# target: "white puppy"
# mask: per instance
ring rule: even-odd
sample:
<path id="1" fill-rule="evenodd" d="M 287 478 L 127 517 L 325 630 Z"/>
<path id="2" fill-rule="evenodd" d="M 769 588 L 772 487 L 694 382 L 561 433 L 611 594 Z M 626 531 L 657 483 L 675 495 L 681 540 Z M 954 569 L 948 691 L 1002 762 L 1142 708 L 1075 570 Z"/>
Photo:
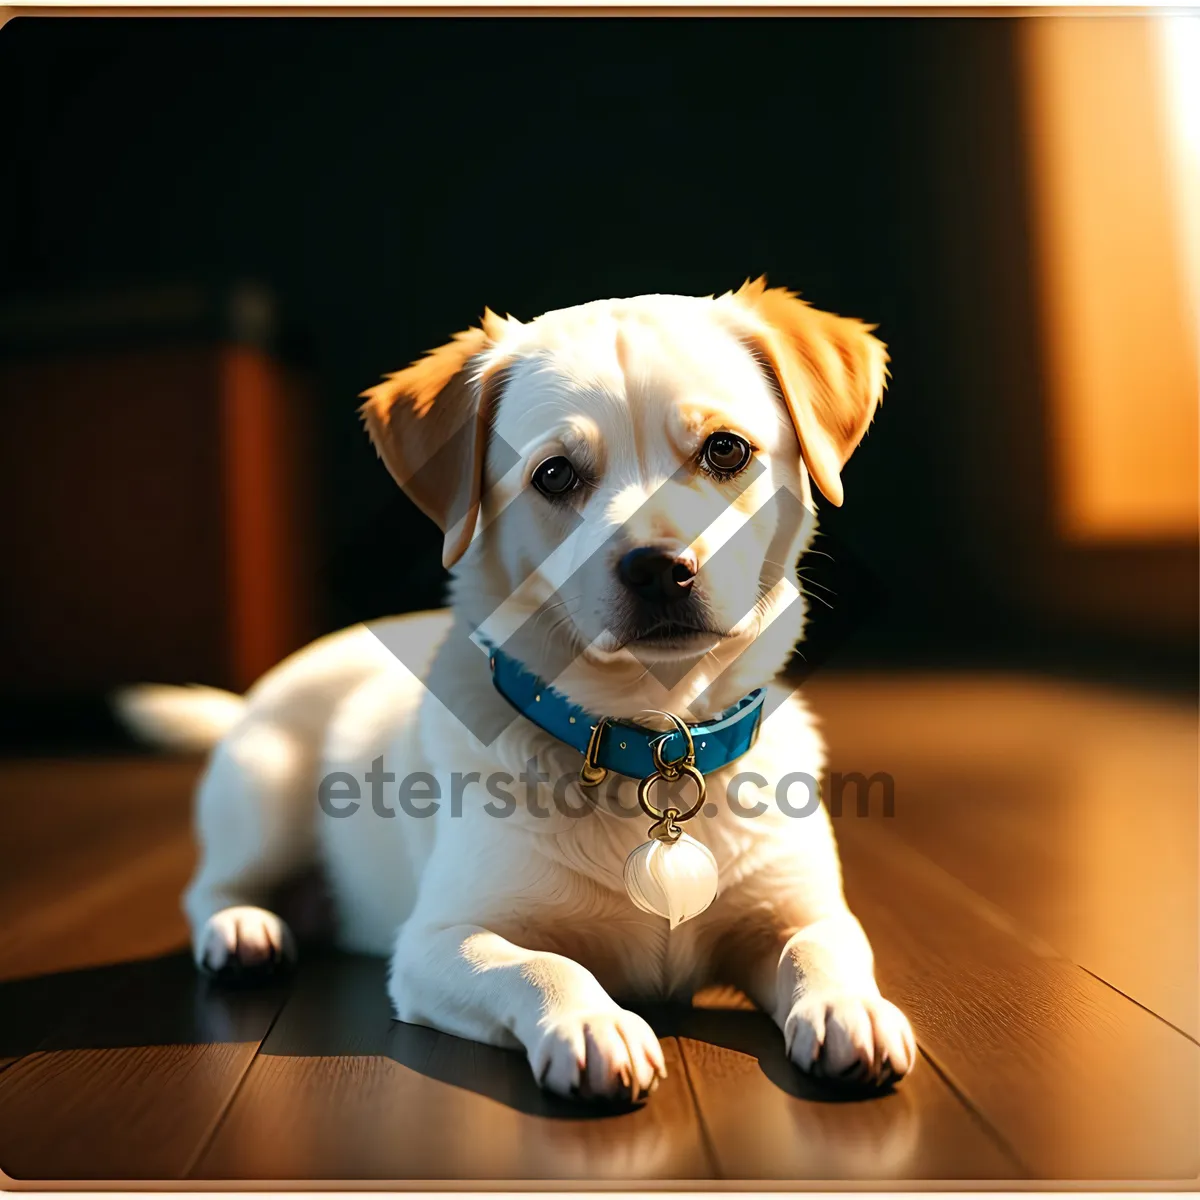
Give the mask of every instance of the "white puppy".
<path id="1" fill-rule="evenodd" d="M 878 992 L 868 940 L 845 904 L 830 821 L 805 788 L 823 772 L 823 746 L 800 699 L 760 693 L 788 660 L 804 622 L 795 564 L 814 533 L 810 478 L 832 504 L 842 503 L 840 471 L 869 424 L 885 385 L 886 350 L 861 323 L 821 312 L 760 280 L 715 299 L 652 295 L 552 311 L 527 324 L 493 315 L 368 392 L 363 414 L 379 455 L 410 496 L 445 532 L 444 564 L 455 569 L 452 612 L 393 619 L 332 635 L 297 653 L 263 678 L 241 702 L 203 689 L 133 689 L 123 700 L 131 724 L 161 741 L 219 738 L 198 793 L 201 863 L 185 898 L 198 963 L 218 972 L 293 955 L 291 931 L 266 906 L 271 889 L 317 862 L 329 878 L 342 946 L 391 957 L 389 990 L 397 1018 L 524 1051 L 540 1084 L 563 1095 L 636 1098 L 651 1091 L 665 1067 L 654 1032 L 616 999 L 682 998 L 713 982 L 738 986 L 777 1021 L 796 1066 L 829 1079 L 886 1084 L 910 1071 L 916 1052 L 908 1020 Z M 654 912 L 635 905 L 622 876 L 628 855 L 648 839 L 649 812 L 667 856 L 639 876 Z M 588 767 L 604 783 L 583 787 L 578 777 L 593 726 L 600 728 Z M 707 801 L 691 819 L 700 772 Z M 684 768 L 690 733 L 697 771 Z M 644 765 L 657 744 L 661 770 Z"/>

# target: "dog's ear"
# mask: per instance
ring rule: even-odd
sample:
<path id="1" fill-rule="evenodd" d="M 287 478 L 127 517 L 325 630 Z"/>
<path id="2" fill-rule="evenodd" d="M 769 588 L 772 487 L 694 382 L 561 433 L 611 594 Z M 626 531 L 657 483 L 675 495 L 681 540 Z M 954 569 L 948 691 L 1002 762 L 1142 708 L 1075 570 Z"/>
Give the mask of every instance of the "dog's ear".
<path id="1" fill-rule="evenodd" d="M 452 340 L 362 394 L 366 402 L 359 408 L 374 446 L 396 482 L 427 516 L 435 521 L 444 534 L 443 563 L 448 569 L 463 555 L 472 538 L 480 506 L 488 430 L 495 398 L 502 383 L 502 369 L 489 353 L 503 332 L 507 321 L 486 309 L 480 325 L 455 334 Z"/>
<path id="2" fill-rule="evenodd" d="M 787 288 L 768 288 L 764 276 L 719 299 L 738 308 L 742 328 L 750 332 L 748 346 L 776 380 L 792 418 L 810 474 L 828 500 L 839 507 L 844 500 L 840 472 L 867 430 L 886 386 L 888 356 L 885 345 L 871 334 L 874 326 L 814 309 Z"/>

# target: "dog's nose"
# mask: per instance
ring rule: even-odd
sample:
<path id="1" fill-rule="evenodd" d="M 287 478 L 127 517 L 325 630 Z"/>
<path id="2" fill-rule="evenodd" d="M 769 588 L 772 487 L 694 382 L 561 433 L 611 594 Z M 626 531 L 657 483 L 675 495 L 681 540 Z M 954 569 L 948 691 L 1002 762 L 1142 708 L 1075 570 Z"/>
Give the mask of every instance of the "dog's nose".
<path id="1" fill-rule="evenodd" d="M 618 562 L 618 575 L 622 582 L 640 598 L 651 601 L 668 602 L 685 598 L 691 590 L 697 569 L 696 557 L 691 550 L 676 544 L 656 544 L 637 547 L 625 553 Z"/>

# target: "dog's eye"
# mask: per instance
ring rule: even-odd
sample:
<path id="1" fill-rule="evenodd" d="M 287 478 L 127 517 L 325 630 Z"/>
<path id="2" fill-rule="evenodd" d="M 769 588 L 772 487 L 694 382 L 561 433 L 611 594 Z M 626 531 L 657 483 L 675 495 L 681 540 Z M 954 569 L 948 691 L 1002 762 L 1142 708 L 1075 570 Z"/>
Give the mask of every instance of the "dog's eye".
<path id="1" fill-rule="evenodd" d="M 752 453 L 750 445 L 739 436 L 725 432 L 718 432 L 709 437 L 702 450 L 702 463 L 707 469 L 720 476 L 729 476 L 742 470 L 748 462 Z"/>
<path id="2" fill-rule="evenodd" d="M 533 485 L 544 495 L 551 498 L 559 497 L 572 489 L 578 482 L 578 477 L 573 466 L 567 458 L 562 456 L 555 456 L 544 461 L 535 470 L 532 477 Z"/>

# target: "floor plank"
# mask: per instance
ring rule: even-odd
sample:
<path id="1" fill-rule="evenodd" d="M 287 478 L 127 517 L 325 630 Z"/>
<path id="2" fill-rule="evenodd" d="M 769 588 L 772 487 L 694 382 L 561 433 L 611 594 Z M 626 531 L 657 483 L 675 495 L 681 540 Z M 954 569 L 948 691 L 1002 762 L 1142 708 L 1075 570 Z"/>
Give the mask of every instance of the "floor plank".
<path id="1" fill-rule="evenodd" d="M 833 770 L 886 771 L 895 779 L 895 813 L 889 829 L 1008 913 L 1045 942 L 1194 1037 L 1200 1038 L 1200 738 L 1194 704 L 1058 681 L 998 676 L 817 676 L 805 689 L 825 727 Z"/>
<path id="2" fill-rule="evenodd" d="M 534 1083 L 524 1056 L 392 1021 L 384 988 L 385 965 L 379 960 L 346 958 L 303 965 L 294 991 L 212 1141 L 191 1172 L 195 1179 L 582 1180 L 688 1179 L 709 1176 L 712 1171 L 676 1042 L 664 1044 L 669 1075 L 650 1102 L 631 1111 L 599 1115 L 543 1093 Z"/>
<path id="3" fill-rule="evenodd" d="M 0 970 L 5 978 L 28 977 L 50 965 L 54 970 L 166 953 L 188 945 L 188 931 L 178 901 L 192 871 L 195 855 L 190 832 L 181 830 L 134 848 L 112 847 L 112 864 L 85 877 L 44 902 L 28 900 L 22 905 L 21 917 L 0 934 Z"/>
<path id="4" fill-rule="evenodd" d="M 101 1002 L 103 996 L 121 983 L 125 977 L 124 966 L 110 966 L 62 972 L 0 983 L 0 1057 L 18 1058 L 39 1048 L 45 1038 L 75 1014 Z"/>
<path id="5" fill-rule="evenodd" d="M 860 820 L 849 812 L 838 821 L 851 898 L 873 938 L 886 991 L 912 1015 L 927 1059 L 897 1092 L 868 1102 L 835 1104 L 809 1095 L 784 1062 L 776 1032 L 753 1013 L 685 1014 L 659 1020 L 673 1079 L 641 1111 L 588 1118 L 534 1089 L 522 1057 L 390 1021 L 378 962 L 351 959 L 302 977 L 258 1056 L 254 1052 L 282 1003 L 282 994 L 213 994 L 198 983 L 187 960 L 69 970 L 166 952 L 186 940 L 177 898 L 190 869 L 189 812 L 196 760 L 100 759 L 0 764 L 0 980 L 0 1083 L 0 1167 L 31 1178 L 363 1178 L 657 1181 L 722 1176 L 774 1184 L 803 1180 L 1013 1178 L 1023 1167 L 1042 1179 L 1191 1179 L 1200 1167 L 1200 1050 L 1167 1023 L 1200 1035 L 1195 710 L 1185 705 L 1040 680 L 970 677 L 837 677 L 817 675 L 805 689 L 827 728 L 835 770 L 890 771 L 897 785 L 894 818 Z"/>
<path id="6" fill-rule="evenodd" d="M 181 956 L 128 965 L 124 980 L 85 1011 L 77 1012 L 42 1040 L 40 1049 L 23 1057 L 0 1074 L 0 1167 L 15 1179 L 170 1179 L 182 1176 L 232 1096 L 283 1001 L 278 989 L 233 993 L 216 991 L 198 978 L 188 958 Z"/>
<path id="7" fill-rule="evenodd" d="M 910 1016 L 922 1048 L 1038 1178 L 1089 1180 L 1194 1180 L 1200 1172 L 1200 1049 L 1185 1036 L 1076 965 L 1025 939 L 1009 917 L 891 835 L 886 822 L 845 816 L 837 823 L 845 864 L 848 898 L 873 940 L 882 988 Z"/>
<path id="8" fill-rule="evenodd" d="M 675 1029 L 721 1177 L 751 1183 L 759 1181 L 1003 1179 L 1020 1178 L 1026 1173 L 972 1114 L 928 1063 L 921 1060 L 903 1085 L 880 1097 L 833 1098 L 828 1090 L 808 1081 L 787 1060 L 780 1032 L 765 1015 L 755 1012 L 719 1012 L 699 1010 L 681 1013 Z"/>
<path id="9" fill-rule="evenodd" d="M 32 760 L 0 763 L 0 914 L 0 980 L 165 954 L 187 944 L 187 931 L 178 900 L 195 862 L 190 829 L 191 793 L 201 764 L 194 758 L 125 758 L 113 759 Z"/>

